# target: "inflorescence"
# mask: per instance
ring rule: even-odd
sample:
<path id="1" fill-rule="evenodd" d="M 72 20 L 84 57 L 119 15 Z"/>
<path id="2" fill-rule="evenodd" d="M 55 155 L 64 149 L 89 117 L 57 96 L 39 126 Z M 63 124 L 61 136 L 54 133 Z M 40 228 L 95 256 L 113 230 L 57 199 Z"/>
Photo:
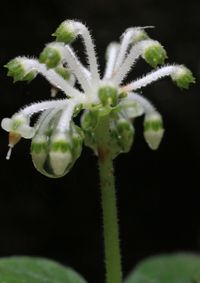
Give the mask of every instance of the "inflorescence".
<path id="1" fill-rule="evenodd" d="M 14 81 L 31 81 L 39 74 L 43 75 L 52 85 L 52 97 L 56 96 L 57 90 L 61 90 L 66 97 L 62 99 L 55 99 L 32 104 L 22 108 L 10 118 L 4 118 L 1 124 L 2 128 L 9 132 L 9 149 L 6 159 L 10 158 L 12 148 L 19 142 L 20 138 L 32 139 L 31 150 L 32 159 L 35 166 L 40 172 L 49 177 L 61 177 L 69 171 L 81 153 L 83 142 L 98 154 L 95 129 L 103 115 L 108 115 L 109 119 L 112 155 L 114 159 L 120 152 L 128 152 L 132 145 L 134 137 L 133 119 L 144 114 L 144 137 L 150 148 L 154 150 L 158 148 L 164 132 L 162 117 L 152 104 L 137 91 L 151 83 L 166 76 L 170 76 L 178 87 L 187 89 L 190 83 L 194 83 L 194 79 L 190 70 L 182 65 L 166 65 L 156 69 L 142 77 L 128 83 L 123 82 L 137 60 L 141 57 L 154 68 L 163 64 L 167 57 L 165 49 L 159 42 L 150 38 L 146 32 L 146 27 L 137 27 L 129 28 L 122 34 L 120 43 L 113 42 L 108 45 L 106 52 L 106 67 L 102 78 L 100 77 L 94 44 L 88 28 L 80 22 L 66 19 L 57 29 L 54 34 L 56 41 L 47 44 L 37 60 L 26 57 L 17 57 L 6 64 L 8 75 L 13 77 Z M 84 41 L 88 65 L 83 66 L 71 45 L 79 35 Z M 31 116 L 39 112 L 39 117 L 33 126 L 30 125 Z M 81 112 L 80 126 L 75 124 L 74 119 Z"/>

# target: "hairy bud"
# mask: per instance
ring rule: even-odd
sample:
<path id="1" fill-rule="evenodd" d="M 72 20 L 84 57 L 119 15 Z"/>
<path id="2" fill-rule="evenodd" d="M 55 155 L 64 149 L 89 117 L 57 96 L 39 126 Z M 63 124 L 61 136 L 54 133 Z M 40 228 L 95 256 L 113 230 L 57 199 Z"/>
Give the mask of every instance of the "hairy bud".
<path id="1" fill-rule="evenodd" d="M 148 45 L 145 49 L 144 52 L 143 57 L 148 64 L 154 68 L 158 66 L 156 65 L 164 64 L 165 60 L 166 58 L 167 60 L 167 54 L 164 48 L 159 42 L 155 41 L 153 41 L 152 44 Z"/>

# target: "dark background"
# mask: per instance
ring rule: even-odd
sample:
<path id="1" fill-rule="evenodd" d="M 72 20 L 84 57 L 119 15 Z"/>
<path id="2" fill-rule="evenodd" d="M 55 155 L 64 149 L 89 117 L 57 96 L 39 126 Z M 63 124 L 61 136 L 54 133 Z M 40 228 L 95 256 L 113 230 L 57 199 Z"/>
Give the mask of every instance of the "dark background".
<path id="1" fill-rule="evenodd" d="M 192 0 L 188 2 L 178 1 L 139 0 L 124 0 L 116 1 L 112 0 L 80 1 L 55 0 L 46 1 L 7 1 L 1 9 L 0 16 L 0 33 L 1 37 L 0 54 L 1 75 L 0 80 L 0 118 L 9 117 L 23 105 L 31 102 L 49 98 L 49 85 L 41 76 L 30 84 L 20 82 L 13 85 L 11 78 L 6 77 L 6 71 L 2 66 L 9 60 L 18 55 L 31 55 L 38 56 L 45 43 L 52 40 L 50 35 L 64 19 L 80 19 L 89 26 L 95 39 L 102 71 L 104 64 L 104 50 L 110 41 L 117 40 L 123 31 L 130 26 L 154 25 L 155 29 L 149 31 L 151 36 L 161 42 L 167 49 L 170 62 L 183 63 L 193 70 L 198 83 L 187 91 L 182 91 L 175 87 L 169 78 L 164 79 L 144 89 L 143 94 L 151 100 L 163 115 L 166 132 L 159 150 L 153 153 L 144 142 L 142 130 L 142 118 L 136 121 L 136 138 L 131 153 L 119 156 L 115 162 L 123 265 L 125 276 L 138 261 L 150 255 L 168 252 L 183 251 L 199 252 L 200 248 L 200 100 L 199 86 L 200 66 L 200 22 L 199 18 L 200 2 Z M 104 273 L 101 214 L 97 160 L 91 151 L 84 147 L 83 153 L 71 172 L 63 178 L 57 180 L 45 178 L 34 169 L 29 152 L 30 141 L 23 140 L 17 145 L 9 162 L 5 160 L 7 149 L 7 133 L 1 130 L 0 139 L 0 256 L 17 255 L 31 255 L 51 258 L 74 268 L 84 275 L 89 282 L 103 283 Z M 138 76 L 151 70 L 141 59 L 130 76 Z M 81 44 L 76 46 L 82 48 Z"/>

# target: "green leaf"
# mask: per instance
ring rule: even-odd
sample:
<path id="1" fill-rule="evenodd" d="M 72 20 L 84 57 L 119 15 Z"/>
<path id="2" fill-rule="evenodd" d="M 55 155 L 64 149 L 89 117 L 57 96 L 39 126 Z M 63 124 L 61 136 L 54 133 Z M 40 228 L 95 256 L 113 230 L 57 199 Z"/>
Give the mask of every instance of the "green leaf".
<path id="1" fill-rule="evenodd" d="M 86 283 L 86 281 L 77 273 L 70 268 L 67 268 L 51 260 L 44 259 L 40 258 L 18 257 L 9 257 L 0 259 L 0 283 Z"/>
<path id="2" fill-rule="evenodd" d="M 192 254 L 182 253 L 178 253 L 180 254 L 175 254 L 158 256 L 152 257 L 142 262 L 136 266 L 135 270 L 128 276 L 124 283 L 190 283 L 199 282 L 200 278 L 200 256 Z"/>

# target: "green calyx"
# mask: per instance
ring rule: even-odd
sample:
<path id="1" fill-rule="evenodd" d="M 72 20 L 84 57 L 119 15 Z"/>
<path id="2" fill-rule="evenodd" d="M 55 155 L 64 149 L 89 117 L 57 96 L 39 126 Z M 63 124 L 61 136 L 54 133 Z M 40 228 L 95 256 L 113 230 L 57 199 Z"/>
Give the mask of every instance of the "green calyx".
<path id="1" fill-rule="evenodd" d="M 56 41 L 60 42 L 64 42 L 65 44 L 69 44 L 73 42 L 74 41 L 76 37 L 76 33 L 73 30 L 72 24 L 70 22 L 66 21 L 63 21 L 52 35 L 56 37 Z"/>
<path id="2" fill-rule="evenodd" d="M 188 89 L 190 84 L 193 83 L 195 83 L 195 79 L 191 71 L 187 68 L 183 66 L 179 71 L 171 76 L 172 78 L 172 79 L 178 87 L 184 89 Z"/>
<path id="3" fill-rule="evenodd" d="M 70 72 L 68 69 L 62 66 L 57 66 L 55 69 L 56 72 L 65 80 L 69 80 L 70 78 L 71 73 Z"/>
<path id="4" fill-rule="evenodd" d="M 161 44 L 157 43 L 149 46 L 145 49 L 143 56 L 145 60 L 148 64 L 154 68 L 158 66 L 156 65 L 160 65 L 164 64 L 165 60 L 166 58 L 167 60 L 167 54 L 165 50 Z"/>
<path id="5" fill-rule="evenodd" d="M 111 86 L 107 85 L 109 86 L 103 86 L 99 89 L 98 94 L 100 100 L 103 106 L 115 106 L 117 103 L 117 89 L 115 87 Z"/>
<path id="6" fill-rule="evenodd" d="M 57 67 L 60 63 L 62 59 L 61 52 L 56 48 L 52 46 L 46 46 L 42 52 L 41 53 L 39 57 L 40 64 L 41 63 L 46 64 L 47 68 L 53 68 Z M 59 72 L 61 72 L 60 68 L 59 70 L 58 68 Z M 62 73 L 63 75 L 63 70 Z"/>
<path id="7" fill-rule="evenodd" d="M 17 58 L 15 58 L 8 62 L 5 66 L 8 70 L 7 76 L 13 77 L 14 82 L 21 81 L 27 81 L 29 82 L 33 80 L 36 76 L 37 75 L 37 71 L 33 71 L 27 72 L 25 68 L 23 63 L 23 59 L 19 57 Z"/>

